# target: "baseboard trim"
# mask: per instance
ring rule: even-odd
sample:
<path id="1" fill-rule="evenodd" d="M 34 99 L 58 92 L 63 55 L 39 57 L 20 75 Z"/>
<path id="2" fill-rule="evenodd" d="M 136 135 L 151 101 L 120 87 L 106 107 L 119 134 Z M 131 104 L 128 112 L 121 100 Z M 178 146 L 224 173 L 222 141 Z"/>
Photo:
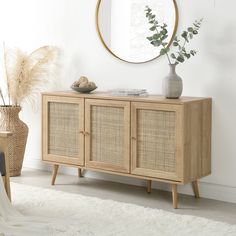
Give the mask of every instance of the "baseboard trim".
<path id="1" fill-rule="evenodd" d="M 236 186 L 228 186 L 212 183 L 208 183 L 203 181 L 199 181 L 200 193 L 201 197 L 211 199 L 228 202 L 232 203 L 236 203 Z M 120 176 L 109 174 L 99 172 L 87 171 L 86 169 L 85 177 L 93 178 L 103 180 L 121 183 L 139 186 L 145 186 L 147 181 L 128 177 Z M 51 171 L 52 169 L 50 165 L 43 163 L 40 159 L 36 159 L 32 160 L 26 158 L 24 162 L 24 167 L 42 170 Z M 78 175 L 77 168 L 71 168 L 62 166 L 59 170 L 59 174 L 60 173 L 71 175 Z M 190 184 L 178 187 L 178 192 L 183 194 L 190 195 L 194 195 Z M 152 188 L 159 189 L 167 191 L 171 191 L 169 184 L 162 183 L 158 182 L 154 182 Z"/>

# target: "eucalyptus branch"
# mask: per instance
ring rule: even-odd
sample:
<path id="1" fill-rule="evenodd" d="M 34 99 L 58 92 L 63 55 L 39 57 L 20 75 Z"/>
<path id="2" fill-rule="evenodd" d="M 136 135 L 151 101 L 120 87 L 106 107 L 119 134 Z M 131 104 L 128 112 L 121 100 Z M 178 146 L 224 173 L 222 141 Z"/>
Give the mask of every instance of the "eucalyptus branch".
<path id="1" fill-rule="evenodd" d="M 167 48 L 163 45 L 166 45 L 162 43 L 161 46 L 162 44 L 163 49 L 165 49 L 165 54 L 167 57 L 168 62 L 169 60 L 169 64 L 171 64 L 171 61 L 169 56 L 167 52 Z M 157 30 L 156 28 L 156 32 L 159 33 Z"/>
<path id="2" fill-rule="evenodd" d="M 165 54 L 167 57 L 169 64 L 172 64 L 169 56 L 167 52 L 166 52 L 165 53 Z M 163 47 L 165 50 L 166 51 L 166 48 L 163 46 Z"/>
<path id="3" fill-rule="evenodd" d="M 183 44 L 180 50 L 180 53 L 181 55 L 185 47 L 187 40 L 185 39 Z"/>
<path id="4" fill-rule="evenodd" d="M 180 50 L 178 53 L 180 57 L 183 57 L 183 53 L 182 55 L 184 48 L 185 50 L 185 45 L 187 42 L 187 41 L 185 38 L 183 45 L 179 48 Z M 178 64 L 178 59 L 177 61 L 178 57 L 177 57 L 174 64 L 178 65 L 176 64 Z"/>
<path id="5" fill-rule="evenodd" d="M 164 22 L 161 26 L 156 18 L 156 15 L 152 13 L 152 9 L 150 7 L 146 6 L 145 13 L 146 11 L 146 16 L 148 19 L 150 25 L 151 23 L 151 28 L 148 29 L 151 31 L 156 31 L 154 32 L 156 33 L 151 36 L 147 37 L 147 38 L 153 46 L 157 47 L 162 46 L 160 50 L 160 55 L 166 55 L 169 63 L 172 64 L 171 62 L 171 58 L 175 60 L 174 64 L 182 63 L 186 60 L 184 59 L 188 59 L 192 56 L 196 56 L 196 51 L 191 49 L 188 53 L 185 48 L 186 44 L 192 39 L 193 39 L 194 35 L 197 35 L 201 25 L 202 21 L 202 19 L 194 22 L 192 26 L 187 28 L 187 30 L 183 31 L 181 35 L 181 36 L 184 41 L 180 46 L 180 41 L 176 36 L 172 43 L 173 46 L 178 48 L 177 52 L 174 53 L 174 52 L 169 55 L 170 49 L 168 43 L 164 41 L 168 38 L 168 33 L 167 26 Z M 159 32 L 158 28 L 162 29 Z"/>
<path id="6" fill-rule="evenodd" d="M 147 6 L 145 10 L 146 14 L 147 19 L 148 17 L 149 24 L 151 24 L 151 28 L 148 30 L 153 31 L 157 32 L 156 33 L 149 37 L 147 37 L 147 38 L 153 46 L 157 47 L 162 46 L 162 48 L 160 51 L 160 55 L 166 55 L 169 62 L 171 65 L 171 61 L 170 58 L 168 54 L 169 48 L 165 46 L 169 44 L 163 41 L 168 37 L 168 32 L 166 28 L 167 26 L 165 23 L 161 25 L 159 23 L 156 19 L 156 17 L 153 13 L 152 15 L 152 10 Z M 158 28 L 162 29 L 159 32 Z"/>

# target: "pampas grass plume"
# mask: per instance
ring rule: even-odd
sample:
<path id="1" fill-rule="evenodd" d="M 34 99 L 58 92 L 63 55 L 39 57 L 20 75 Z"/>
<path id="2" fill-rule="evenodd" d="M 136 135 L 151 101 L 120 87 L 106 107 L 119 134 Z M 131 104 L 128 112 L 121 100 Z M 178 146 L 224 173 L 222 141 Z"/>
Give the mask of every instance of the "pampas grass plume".
<path id="1" fill-rule="evenodd" d="M 54 78 L 57 65 L 57 61 L 59 54 L 59 48 L 52 46 L 44 46 L 34 51 L 29 55 L 19 49 L 4 49 L 5 58 L 6 76 L 7 82 L 8 92 L 12 105 L 20 105 L 24 102 L 33 102 L 37 94 L 40 93 L 47 83 Z"/>

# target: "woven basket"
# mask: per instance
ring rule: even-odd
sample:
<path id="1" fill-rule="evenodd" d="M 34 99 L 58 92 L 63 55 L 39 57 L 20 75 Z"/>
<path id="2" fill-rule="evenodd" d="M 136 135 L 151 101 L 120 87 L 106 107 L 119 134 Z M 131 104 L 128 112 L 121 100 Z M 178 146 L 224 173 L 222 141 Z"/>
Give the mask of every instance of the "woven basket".
<path id="1" fill-rule="evenodd" d="M 21 172 L 24 155 L 25 149 L 28 133 L 28 128 L 26 124 L 19 119 L 19 115 L 18 115 L 21 110 L 21 107 L 17 106 L 0 106 L 0 130 L 3 131 L 9 131 L 13 133 L 13 135 L 9 137 L 9 162 L 10 176 L 17 176 L 21 175 Z"/>

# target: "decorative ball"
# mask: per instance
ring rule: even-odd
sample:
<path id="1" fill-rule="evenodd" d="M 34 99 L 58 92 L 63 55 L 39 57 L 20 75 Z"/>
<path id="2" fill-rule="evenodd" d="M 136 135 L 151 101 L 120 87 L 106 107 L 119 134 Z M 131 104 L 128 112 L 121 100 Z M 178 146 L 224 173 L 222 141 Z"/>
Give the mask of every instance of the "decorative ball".
<path id="1" fill-rule="evenodd" d="M 84 76 L 81 76 L 79 80 L 80 83 L 86 82 L 87 83 L 88 82 L 88 78 Z"/>
<path id="2" fill-rule="evenodd" d="M 96 89 L 97 87 L 95 83 L 88 80 L 88 78 L 84 76 L 81 76 L 80 79 L 76 80 L 72 85 L 71 88 L 76 91 L 78 92 L 87 93 L 88 93 Z"/>
<path id="3" fill-rule="evenodd" d="M 93 82 L 88 82 L 88 87 L 93 88 L 97 87 L 95 86 L 97 85 Z"/>
<path id="4" fill-rule="evenodd" d="M 90 86 L 88 85 L 89 83 L 85 81 L 83 83 L 82 81 L 79 85 L 79 87 L 83 87 L 86 88 Z"/>
<path id="5" fill-rule="evenodd" d="M 76 81 L 72 84 L 72 86 L 77 87 L 79 87 L 80 83 L 78 80 Z"/>

